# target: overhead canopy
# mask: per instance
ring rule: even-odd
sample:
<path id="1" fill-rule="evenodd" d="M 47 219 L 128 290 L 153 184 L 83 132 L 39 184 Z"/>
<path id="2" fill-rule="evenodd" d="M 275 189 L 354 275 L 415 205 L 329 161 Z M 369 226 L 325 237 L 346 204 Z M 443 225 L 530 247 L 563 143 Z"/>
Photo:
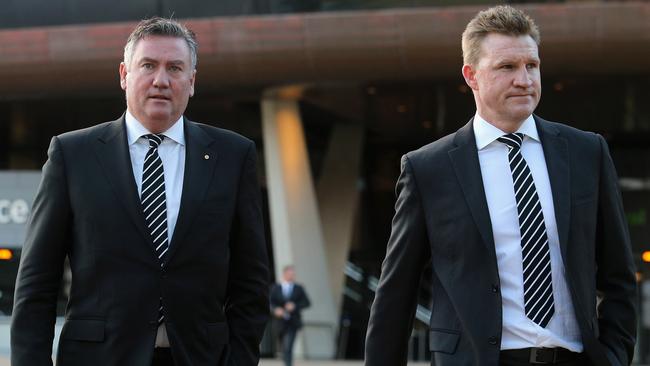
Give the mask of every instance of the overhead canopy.
<path id="1" fill-rule="evenodd" d="M 236 87 L 259 88 L 293 83 L 360 82 L 375 80 L 415 80 L 459 77 L 461 65 L 460 36 L 467 22 L 481 8 L 464 6 L 370 11 L 332 12 L 284 15 L 190 19 L 184 20 L 197 34 L 200 46 L 197 85 L 199 91 Z M 12 29 L 0 30 L 0 98 L 44 98 L 69 94 L 104 94 L 119 93 L 118 70 L 125 41 L 135 22 Z M 559 4 L 540 4 L 521 6 L 537 21 L 542 33 L 541 55 L 543 75 L 602 74 L 647 74 L 650 59 L 650 2 L 580 2 Z"/>

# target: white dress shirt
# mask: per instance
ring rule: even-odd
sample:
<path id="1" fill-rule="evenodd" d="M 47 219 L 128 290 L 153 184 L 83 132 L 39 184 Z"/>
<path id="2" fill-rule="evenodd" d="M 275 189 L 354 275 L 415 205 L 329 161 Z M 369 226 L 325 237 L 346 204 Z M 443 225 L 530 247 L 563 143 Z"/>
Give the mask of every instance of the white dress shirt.
<path id="1" fill-rule="evenodd" d="M 289 299 L 293 291 L 294 285 L 292 282 L 287 282 L 283 281 L 281 284 L 283 295 L 286 298 L 284 299 Z"/>
<path id="2" fill-rule="evenodd" d="M 185 164 L 185 143 L 183 123 L 183 116 L 167 130 L 161 134 L 165 136 L 158 148 L 158 152 L 163 164 L 167 211 L 168 241 L 170 245 L 172 239 L 180 207 Z M 141 194 L 144 159 L 149 149 L 149 140 L 143 136 L 151 133 L 127 110 L 125 117 L 127 135 L 127 139 L 133 172 L 139 196 Z M 156 339 L 156 347 L 169 347 L 169 342 L 164 324 L 159 327 Z"/>
<path id="3" fill-rule="evenodd" d="M 501 343 L 502 350 L 536 347 L 562 347 L 575 352 L 582 352 L 583 348 L 571 298 L 567 286 L 563 261 L 561 255 L 551 187 L 543 150 L 533 116 L 529 116 L 517 131 L 525 135 L 520 152 L 530 168 L 541 204 L 549 243 L 555 313 L 545 329 L 526 317 L 524 308 L 522 254 L 520 229 L 512 176 L 508 160 L 508 148 L 496 139 L 507 134 L 483 119 L 477 113 L 473 121 L 473 125 L 486 198 L 492 226 L 499 274 L 502 299 L 503 329 Z"/>
<path id="4" fill-rule="evenodd" d="M 290 300 L 290 298 L 293 292 L 294 288 L 294 284 L 295 283 L 291 282 L 282 281 L 281 284 L 282 292 L 285 299 L 286 300 Z M 288 320 L 291 316 L 291 314 L 287 312 L 285 312 L 283 316 L 284 318 Z"/>

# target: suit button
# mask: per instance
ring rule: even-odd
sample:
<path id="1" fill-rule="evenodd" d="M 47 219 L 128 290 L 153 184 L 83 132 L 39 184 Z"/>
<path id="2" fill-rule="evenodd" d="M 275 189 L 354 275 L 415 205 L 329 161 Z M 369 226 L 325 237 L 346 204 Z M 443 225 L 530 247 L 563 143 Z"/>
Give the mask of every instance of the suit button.
<path id="1" fill-rule="evenodd" d="M 492 292 L 497 293 L 499 292 L 499 286 L 497 285 L 492 285 L 491 290 L 492 288 Z"/>
<path id="2" fill-rule="evenodd" d="M 492 336 L 488 338 L 488 341 L 490 345 L 497 345 L 497 337 Z"/>

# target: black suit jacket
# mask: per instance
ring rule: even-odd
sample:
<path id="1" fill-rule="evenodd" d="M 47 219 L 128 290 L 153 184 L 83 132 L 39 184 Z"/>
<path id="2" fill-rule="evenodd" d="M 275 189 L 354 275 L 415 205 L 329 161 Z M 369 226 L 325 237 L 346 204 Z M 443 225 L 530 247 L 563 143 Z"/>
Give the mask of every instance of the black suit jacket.
<path id="1" fill-rule="evenodd" d="M 472 121 L 456 132 L 403 157 L 402 172 L 397 184 L 398 198 L 385 260 L 368 327 L 366 353 L 366 366 L 397 366 L 406 364 L 407 344 L 411 330 L 419 281 L 423 266 L 430 261 L 432 265 L 432 313 L 430 321 L 430 349 L 436 366 L 498 365 L 502 327 L 502 310 L 497 263 L 490 218 L 484 191 Z M 605 141 L 600 136 L 535 117 L 549 174 L 565 274 L 586 353 L 595 365 L 628 365 L 631 361 L 635 337 L 635 307 L 636 285 L 628 231 L 615 172 Z M 603 297 L 597 309 L 597 294 Z"/>
<path id="2" fill-rule="evenodd" d="M 280 320 L 281 331 L 290 328 L 296 330 L 301 328 L 303 324 L 302 321 L 301 311 L 309 307 L 310 305 L 310 301 L 304 288 L 301 284 L 294 283 L 293 290 L 288 298 L 284 296 L 281 284 L 274 284 L 271 289 L 270 296 L 270 304 L 272 309 L 279 307 L 283 308 L 289 302 L 293 302 L 295 305 L 295 309 L 288 318 Z"/>
<path id="3" fill-rule="evenodd" d="M 186 143 L 185 171 L 180 210 L 165 266 L 161 269 L 142 213 L 128 150 L 124 118 L 61 135 L 52 139 L 23 249 L 16 287 L 11 334 L 12 366 L 31 366 L 50 365 L 56 300 L 65 256 L 69 257 L 72 281 L 56 362 L 63 366 L 150 366 L 157 329 L 156 321 L 160 297 L 164 304 L 166 325 L 174 359 L 179 366 L 218 365 L 257 365 L 259 354 L 258 347 L 268 316 L 268 267 L 256 167 L 256 150 L 252 142 L 232 132 L 184 120 Z"/>

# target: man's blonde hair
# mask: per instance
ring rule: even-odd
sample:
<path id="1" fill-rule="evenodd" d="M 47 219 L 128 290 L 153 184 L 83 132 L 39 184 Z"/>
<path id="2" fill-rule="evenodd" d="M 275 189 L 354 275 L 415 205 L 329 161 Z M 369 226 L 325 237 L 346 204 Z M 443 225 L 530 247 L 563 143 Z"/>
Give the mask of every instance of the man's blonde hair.
<path id="1" fill-rule="evenodd" d="M 513 36 L 522 36 L 529 35 L 539 46 L 540 40 L 540 35 L 539 30 L 533 19 L 520 10 L 507 5 L 505 6 L 496 6 L 479 12 L 467 25 L 462 35 L 462 41 L 463 63 L 471 65 L 476 65 L 480 57 L 482 40 L 490 33 L 495 33 Z"/>

